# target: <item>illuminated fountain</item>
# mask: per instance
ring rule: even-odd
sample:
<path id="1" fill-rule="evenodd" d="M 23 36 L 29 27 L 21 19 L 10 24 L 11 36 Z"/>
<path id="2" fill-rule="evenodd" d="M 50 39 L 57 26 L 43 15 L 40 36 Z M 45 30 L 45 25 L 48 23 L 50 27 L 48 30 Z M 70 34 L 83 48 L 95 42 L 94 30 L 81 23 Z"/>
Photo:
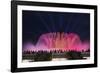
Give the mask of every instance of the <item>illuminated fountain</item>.
<path id="1" fill-rule="evenodd" d="M 85 40 L 86 41 L 81 41 L 80 37 L 76 34 L 74 33 L 70 33 L 68 34 L 63 32 L 63 33 L 58 32 L 56 33 L 46 33 L 41 35 L 38 40 L 36 44 L 37 45 L 31 44 L 33 43 L 28 43 L 24 44 L 23 48 L 23 52 L 27 51 L 31 51 L 38 52 L 42 51 L 50 53 L 50 52 L 57 51 L 67 52 L 67 54 L 68 58 L 72 58 L 73 55 L 73 59 L 74 59 L 78 58 L 76 59 L 82 58 L 81 53 L 82 52 L 88 51 L 90 48 L 90 44 L 89 46 L 90 43 Z M 45 53 L 46 55 L 48 54 L 46 53 Z M 75 56 L 76 54 L 76 58 Z M 50 58 L 50 55 L 49 56 Z"/>
<path id="2" fill-rule="evenodd" d="M 91 43 L 87 42 L 82 41 L 84 42 L 81 41 L 79 36 L 77 34 L 73 33 L 68 33 L 70 34 L 65 33 L 61 33 L 57 32 L 58 33 L 47 33 L 40 36 L 39 40 L 38 40 L 36 45 L 32 44 L 33 43 L 28 43 L 24 44 L 23 50 L 24 49 L 23 51 L 47 51 L 47 52 L 56 50 L 57 52 L 57 50 L 68 51 L 81 51 L 79 52 L 84 51 L 85 51 L 89 50 L 90 46 L 89 44 Z"/>

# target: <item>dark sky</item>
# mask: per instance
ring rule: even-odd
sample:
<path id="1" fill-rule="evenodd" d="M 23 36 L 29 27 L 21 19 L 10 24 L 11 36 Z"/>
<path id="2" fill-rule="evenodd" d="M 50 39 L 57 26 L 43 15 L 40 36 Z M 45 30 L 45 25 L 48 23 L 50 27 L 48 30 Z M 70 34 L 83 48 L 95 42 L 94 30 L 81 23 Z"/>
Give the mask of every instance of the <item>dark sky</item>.
<path id="1" fill-rule="evenodd" d="M 41 34 L 47 33 L 50 32 L 59 32 L 72 33 L 70 32 L 78 34 L 80 36 L 81 40 L 89 40 L 90 36 L 90 14 L 86 13 L 69 13 L 65 12 L 67 13 L 61 12 L 52 12 L 36 11 L 23 11 L 22 14 L 23 14 L 22 18 L 23 22 L 23 42 L 27 41 L 31 41 L 36 42 Z"/>

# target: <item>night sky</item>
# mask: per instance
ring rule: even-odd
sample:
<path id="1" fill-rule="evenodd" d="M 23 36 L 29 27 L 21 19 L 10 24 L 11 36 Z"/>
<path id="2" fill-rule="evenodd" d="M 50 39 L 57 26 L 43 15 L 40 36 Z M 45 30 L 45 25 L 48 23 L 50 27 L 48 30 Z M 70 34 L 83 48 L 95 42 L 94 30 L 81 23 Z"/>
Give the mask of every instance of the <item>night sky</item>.
<path id="1" fill-rule="evenodd" d="M 22 18 L 23 22 L 22 20 L 23 24 L 22 22 L 23 26 L 23 42 L 30 41 L 34 42 L 32 43 L 36 43 L 36 42 L 41 34 L 52 32 L 60 32 L 71 33 L 75 33 L 79 35 L 82 41 L 83 40 L 89 40 L 90 38 L 90 14 L 86 13 L 72 13 L 64 12 L 66 13 L 62 12 L 48 12 L 44 11 L 46 12 L 42 11 L 25 11 L 25 9 L 22 13 Z"/>

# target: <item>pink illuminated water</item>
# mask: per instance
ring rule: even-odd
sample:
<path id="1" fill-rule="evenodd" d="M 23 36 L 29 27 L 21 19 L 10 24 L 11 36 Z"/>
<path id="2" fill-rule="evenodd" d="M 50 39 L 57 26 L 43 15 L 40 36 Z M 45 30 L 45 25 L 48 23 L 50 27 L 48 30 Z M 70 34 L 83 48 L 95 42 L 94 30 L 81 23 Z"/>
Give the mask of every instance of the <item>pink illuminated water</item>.
<path id="1" fill-rule="evenodd" d="M 85 51 L 89 50 L 90 46 L 90 43 L 89 42 L 85 42 L 81 41 L 79 36 L 77 34 L 73 33 L 68 33 L 70 34 L 65 33 L 61 33 L 57 32 L 58 33 L 50 33 L 42 34 L 38 40 L 35 46 L 34 44 L 33 44 L 29 42 L 24 44 L 23 47 L 23 51 L 49 51 L 47 52 L 56 50 L 67 51 L 81 51 L 79 52 L 84 51 Z"/>

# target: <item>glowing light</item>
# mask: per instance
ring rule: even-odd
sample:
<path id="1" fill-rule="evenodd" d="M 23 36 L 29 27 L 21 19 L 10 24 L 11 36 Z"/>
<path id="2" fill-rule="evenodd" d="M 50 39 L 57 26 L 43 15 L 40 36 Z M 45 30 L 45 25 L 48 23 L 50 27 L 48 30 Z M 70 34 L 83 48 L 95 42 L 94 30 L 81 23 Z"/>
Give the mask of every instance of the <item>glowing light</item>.
<path id="1" fill-rule="evenodd" d="M 33 43 L 28 43 L 24 44 L 24 48 L 23 46 L 24 51 L 49 51 L 47 52 L 52 51 L 56 51 L 54 50 L 59 51 L 57 50 L 66 51 L 81 51 L 79 52 L 84 51 L 85 51 L 89 50 L 90 46 L 89 44 L 91 43 L 88 42 L 83 42 L 81 41 L 79 36 L 77 34 L 73 33 L 68 33 L 70 34 L 65 33 L 61 33 L 57 32 L 58 33 L 50 33 L 42 34 L 39 39 L 36 45 L 32 44 Z"/>

